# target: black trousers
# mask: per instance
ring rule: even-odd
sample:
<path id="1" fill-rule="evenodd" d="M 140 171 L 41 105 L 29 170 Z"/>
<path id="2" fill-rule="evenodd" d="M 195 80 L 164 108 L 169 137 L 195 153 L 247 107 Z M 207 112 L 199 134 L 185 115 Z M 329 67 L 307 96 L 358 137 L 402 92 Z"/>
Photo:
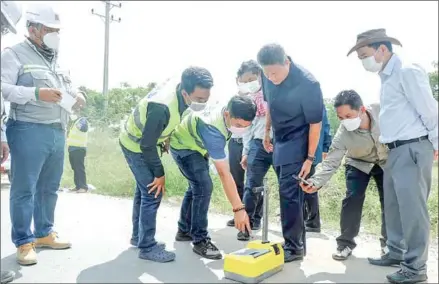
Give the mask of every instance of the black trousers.
<path id="1" fill-rule="evenodd" d="M 231 138 L 228 144 L 229 158 L 229 165 L 232 176 L 236 184 L 238 193 L 242 201 L 243 200 L 244 190 L 244 186 L 245 172 L 240 163 L 242 158 L 243 144 L 242 139 L 238 138 Z"/>
<path id="2" fill-rule="evenodd" d="M 380 205 L 381 205 L 381 247 L 385 247 L 387 237 L 385 224 L 384 205 L 383 180 L 383 171 L 380 166 L 376 165 L 372 168 L 371 172 L 367 174 L 350 165 L 346 165 L 346 172 L 345 170 L 347 192 L 345 197 L 342 202 L 342 207 L 341 211 L 340 224 L 341 232 L 340 236 L 336 239 L 338 248 L 342 249 L 347 246 L 353 249 L 357 246 L 354 239 L 358 234 L 360 230 L 361 219 L 366 190 L 371 177 L 375 180 L 378 189 Z"/>
<path id="3" fill-rule="evenodd" d="M 88 187 L 86 179 L 85 164 L 86 150 L 85 148 L 77 148 L 73 150 L 69 149 L 69 161 L 74 174 L 74 178 L 75 188 L 78 189 L 88 189 Z"/>
<path id="4" fill-rule="evenodd" d="M 307 228 L 320 229 L 321 225 L 319 207 L 319 199 L 318 192 L 316 192 L 311 194 L 305 193 L 304 200 L 304 211 L 305 227 Z"/>

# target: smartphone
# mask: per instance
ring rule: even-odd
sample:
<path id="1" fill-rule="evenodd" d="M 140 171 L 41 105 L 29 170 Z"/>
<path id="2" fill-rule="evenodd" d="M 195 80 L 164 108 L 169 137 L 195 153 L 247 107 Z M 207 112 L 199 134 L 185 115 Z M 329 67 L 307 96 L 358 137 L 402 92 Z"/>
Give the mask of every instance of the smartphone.
<path id="1" fill-rule="evenodd" d="M 292 176 L 294 179 L 303 183 L 306 185 L 310 185 L 310 183 L 309 183 L 304 179 L 300 177 L 299 177 L 296 175 L 292 175 Z"/>

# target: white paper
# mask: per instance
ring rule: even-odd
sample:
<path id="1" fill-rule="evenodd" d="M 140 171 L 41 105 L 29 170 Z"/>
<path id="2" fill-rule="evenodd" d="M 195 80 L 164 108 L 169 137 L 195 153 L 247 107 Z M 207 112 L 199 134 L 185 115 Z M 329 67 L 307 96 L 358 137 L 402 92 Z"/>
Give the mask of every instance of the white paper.
<path id="1" fill-rule="evenodd" d="M 72 108 L 73 106 L 76 102 L 76 98 L 74 98 L 69 94 L 66 92 L 62 94 L 62 99 L 59 103 L 59 105 L 67 111 L 67 112 L 72 113 Z"/>

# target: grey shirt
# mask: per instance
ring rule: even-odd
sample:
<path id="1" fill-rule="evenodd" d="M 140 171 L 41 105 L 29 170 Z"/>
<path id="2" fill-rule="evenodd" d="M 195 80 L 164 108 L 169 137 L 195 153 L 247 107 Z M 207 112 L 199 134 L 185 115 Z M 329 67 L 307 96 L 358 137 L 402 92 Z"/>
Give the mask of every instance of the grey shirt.
<path id="1" fill-rule="evenodd" d="M 379 74 L 382 82 L 380 100 L 381 108 L 379 117 L 381 132 L 380 141 L 383 143 L 390 143 L 399 140 L 408 140 L 424 136 L 428 136 L 435 150 L 438 150 L 438 104 L 433 96 L 427 72 L 420 66 L 415 64 L 404 65 L 398 56 L 394 54 L 389 61 L 383 71 Z"/>
<path id="2" fill-rule="evenodd" d="M 380 109 L 379 104 L 373 104 L 366 110 L 371 120 L 370 122 L 371 130 L 358 129 L 354 131 L 347 131 L 345 127 L 341 124 L 336 132 L 326 159 L 322 163 L 310 180 L 316 187 L 322 187 L 327 183 L 340 166 L 344 157 L 346 156 L 345 163 L 356 168 L 364 173 L 369 174 L 375 164 L 383 166 L 387 159 L 388 151 L 387 147 L 383 144 L 379 142 L 380 132 L 378 120 Z"/>

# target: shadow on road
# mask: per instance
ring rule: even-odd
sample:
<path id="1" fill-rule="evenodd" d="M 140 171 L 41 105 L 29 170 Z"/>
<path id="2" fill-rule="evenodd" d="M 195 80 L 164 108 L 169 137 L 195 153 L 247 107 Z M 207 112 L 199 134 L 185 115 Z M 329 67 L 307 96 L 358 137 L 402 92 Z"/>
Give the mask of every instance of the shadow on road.
<path id="1" fill-rule="evenodd" d="M 1 259 L 1 270 L 4 271 L 13 271 L 15 274 L 15 280 L 17 280 L 21 278 L 23 276 L 21 272 L 21 266 L 17 263 L 16 258 L 16 254 L 13 254 Z"/>

